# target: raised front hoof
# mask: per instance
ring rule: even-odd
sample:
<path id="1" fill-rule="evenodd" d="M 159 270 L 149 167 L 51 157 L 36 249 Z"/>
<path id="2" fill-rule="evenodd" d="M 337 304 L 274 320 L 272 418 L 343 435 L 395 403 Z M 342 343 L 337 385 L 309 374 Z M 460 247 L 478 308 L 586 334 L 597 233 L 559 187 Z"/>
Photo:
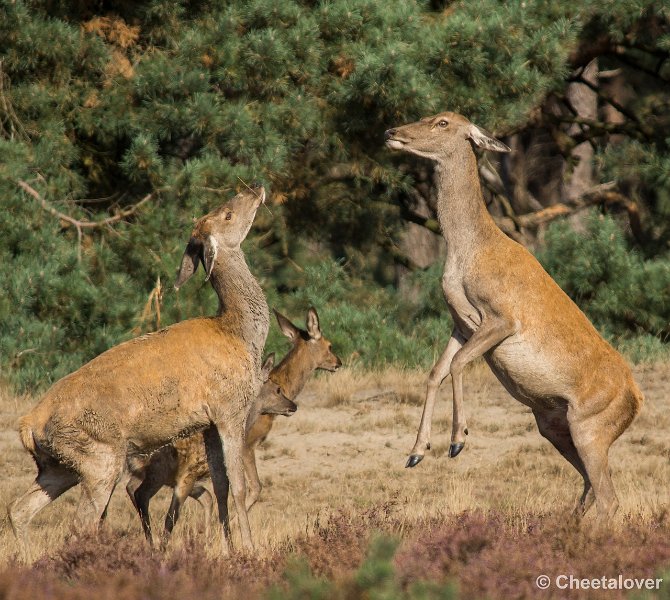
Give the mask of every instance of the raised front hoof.
<path id="1" fill-rule="evenodd" d="M 418 455 L 414 454 L 409 457 L 405 466 L 405 468 L 410 468 L 414 467 L 418 464 L 420 463 L 423 458 L 423 455 Z"/>
<path id="2" fill-rule="evenodd" d="M 450 446 L 448 456 L 451 458 L 455 458 L 462 450 L 465 444 L 464 442 L 459 442 L 457 443 L 452 443 Z"/>

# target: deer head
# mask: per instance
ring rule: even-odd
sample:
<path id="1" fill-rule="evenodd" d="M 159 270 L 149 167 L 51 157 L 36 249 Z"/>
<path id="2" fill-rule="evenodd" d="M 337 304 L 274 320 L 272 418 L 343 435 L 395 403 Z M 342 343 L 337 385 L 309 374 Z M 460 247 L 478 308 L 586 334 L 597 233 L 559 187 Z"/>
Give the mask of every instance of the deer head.
<path id="1" fill-rule="evenodd" d="M 183 257 L 175 286 L 176 290 L 187 281 L 196 271 L 199 263 L 202 262 L 206 275 L 206 281 L 210 277 L 218 253 L 223 250 L 232 250 L 239 249 L 241 243 L 249 232 L 258 208 L 265 200 L 265 189 L 261 186 L 255 186 L 239 193 L 229 201 L 198 220 L 195 225 Z"/>
<path id="2" fill-rule="evenodd" d="M 274 365 L 275 356 L 273 352 L 266 359 L 261 370 L 261 378 L 264 382 L 257 399 L 259 406 L 260 414 L 269 414 L 287 416 L 291 416 L 297 409 L 297 405 L 284 395 L 279 385 L 268 378 Z"/>
<path id="3" fill-rule="evenodd" d="M 332 352 L 332 343 L 322 335 L 317 312 L 314 308 L 310 308 L 307 313 L 306 324 L 307 329 L 303 330 L 294 325 L 291 321 L 276 310 L 274 312 L 281 331 L 293 344 L 294 352 L 300 352 L 305 361 L 310 361 L 311 366 L 316 369 L 321 369 L 329 371 L 336 371 L 342 364 L 340 358 Z"/>
<path id="4" fill-rule="evenodd" d="M 440 162 L 456 153 L 465 149 L 472 144 L 487 150 L 499 152 L 509 152 L 510 148 L 479 127 L 475 125 L 462 116 L 452 112 L 444 112 L 434 116 L 424 118 L 417 122 L 387 130 L 384 135 L 387 147 L 398 150 Z"/>

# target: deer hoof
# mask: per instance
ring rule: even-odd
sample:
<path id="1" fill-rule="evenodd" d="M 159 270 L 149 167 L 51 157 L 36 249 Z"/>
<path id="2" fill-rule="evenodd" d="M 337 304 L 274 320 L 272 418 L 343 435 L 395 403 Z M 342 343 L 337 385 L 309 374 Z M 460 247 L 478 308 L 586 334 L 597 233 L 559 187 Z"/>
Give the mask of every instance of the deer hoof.
<path id="1" fill-rule="evenodd" d="M 411 468 L 415 466 L 423 459 L 423 455 L 418 455 L 414 454 L 409 457 L 407 462 L 405 466 L 407 468 Z"/>
<path id="2" fill-rule="evenodd" d="M 452 443 L 450 446 L 449 450 L 449 454 L 448 454 L 450 458 L 454 458 L 460 453 L 464 446 L 464 442 L 459 442 L 457 443 Z"/>

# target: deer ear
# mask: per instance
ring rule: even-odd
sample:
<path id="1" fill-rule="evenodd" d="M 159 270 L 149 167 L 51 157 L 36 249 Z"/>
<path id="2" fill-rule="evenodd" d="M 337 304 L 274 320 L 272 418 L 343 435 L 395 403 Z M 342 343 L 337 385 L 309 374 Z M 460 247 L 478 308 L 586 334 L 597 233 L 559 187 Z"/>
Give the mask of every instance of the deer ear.
<path id="1" fill-rule="evenodd" d="M 267 356 L 261 368 L 261 377 L 263 382 L 267 381 L 272 370 L 274 366 L 275 358 L 275 353 L 272 353 Z"/>
<path id="2" fill-rule="evenodd" d="M 319 319 L 316 309 L 312 307 L 308 310 L 306 322 L 307 326 L 307 330 L 309 334 L 312 339 L 317 340 L 321 339 L 322 335 L 320 328 Z"/>
<path id="3" fill-rule="evenodd" d="M 467 137 L 477 146 L 486 150 L 506 153 L 512 151 L 507 145 L 493 137 L 489 133 L 473 124 L 471 124 Z"/>
<path id="4" fill-rule="evenodd" d="M 179 289 L 196 271 L 201 257 L 202 245 L 201 241 L 196 238 L 192 237 L 189 241 L 183 256 L 177 278 L 174 285 L 175 289 Z"/>
<path id="5" fill-rule="evenodd" d="M 209 280 L 214 265 L 218 250 L 218 245 L 216 239 L 211 235 L 206 238 L 204 243 L 203 254 L 202 258 L 204 267 L 206 272 L 205 282 Z"/>
<path id="6" fill-rule="evenodd" d="M 279 326 L 282 332 L 291 342 L 295 342 L 300 336 L 300 332 L 298 328 L 287 318 L 277 311 L 278 310 L 273 309 Z"/>

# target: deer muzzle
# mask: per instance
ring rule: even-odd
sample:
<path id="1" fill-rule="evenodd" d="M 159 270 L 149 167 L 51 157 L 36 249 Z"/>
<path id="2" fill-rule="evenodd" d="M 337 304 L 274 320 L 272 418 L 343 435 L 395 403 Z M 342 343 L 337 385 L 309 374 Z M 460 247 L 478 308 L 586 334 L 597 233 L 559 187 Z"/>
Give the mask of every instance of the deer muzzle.
<path id="1" fill-rule="evenodd" d="M 385 131 L 384 136 L 385 142 L 387 147 L 398 150 L 403 148 L 406 142 L 398 137 L 398 130 L 394 128 Z"/>

